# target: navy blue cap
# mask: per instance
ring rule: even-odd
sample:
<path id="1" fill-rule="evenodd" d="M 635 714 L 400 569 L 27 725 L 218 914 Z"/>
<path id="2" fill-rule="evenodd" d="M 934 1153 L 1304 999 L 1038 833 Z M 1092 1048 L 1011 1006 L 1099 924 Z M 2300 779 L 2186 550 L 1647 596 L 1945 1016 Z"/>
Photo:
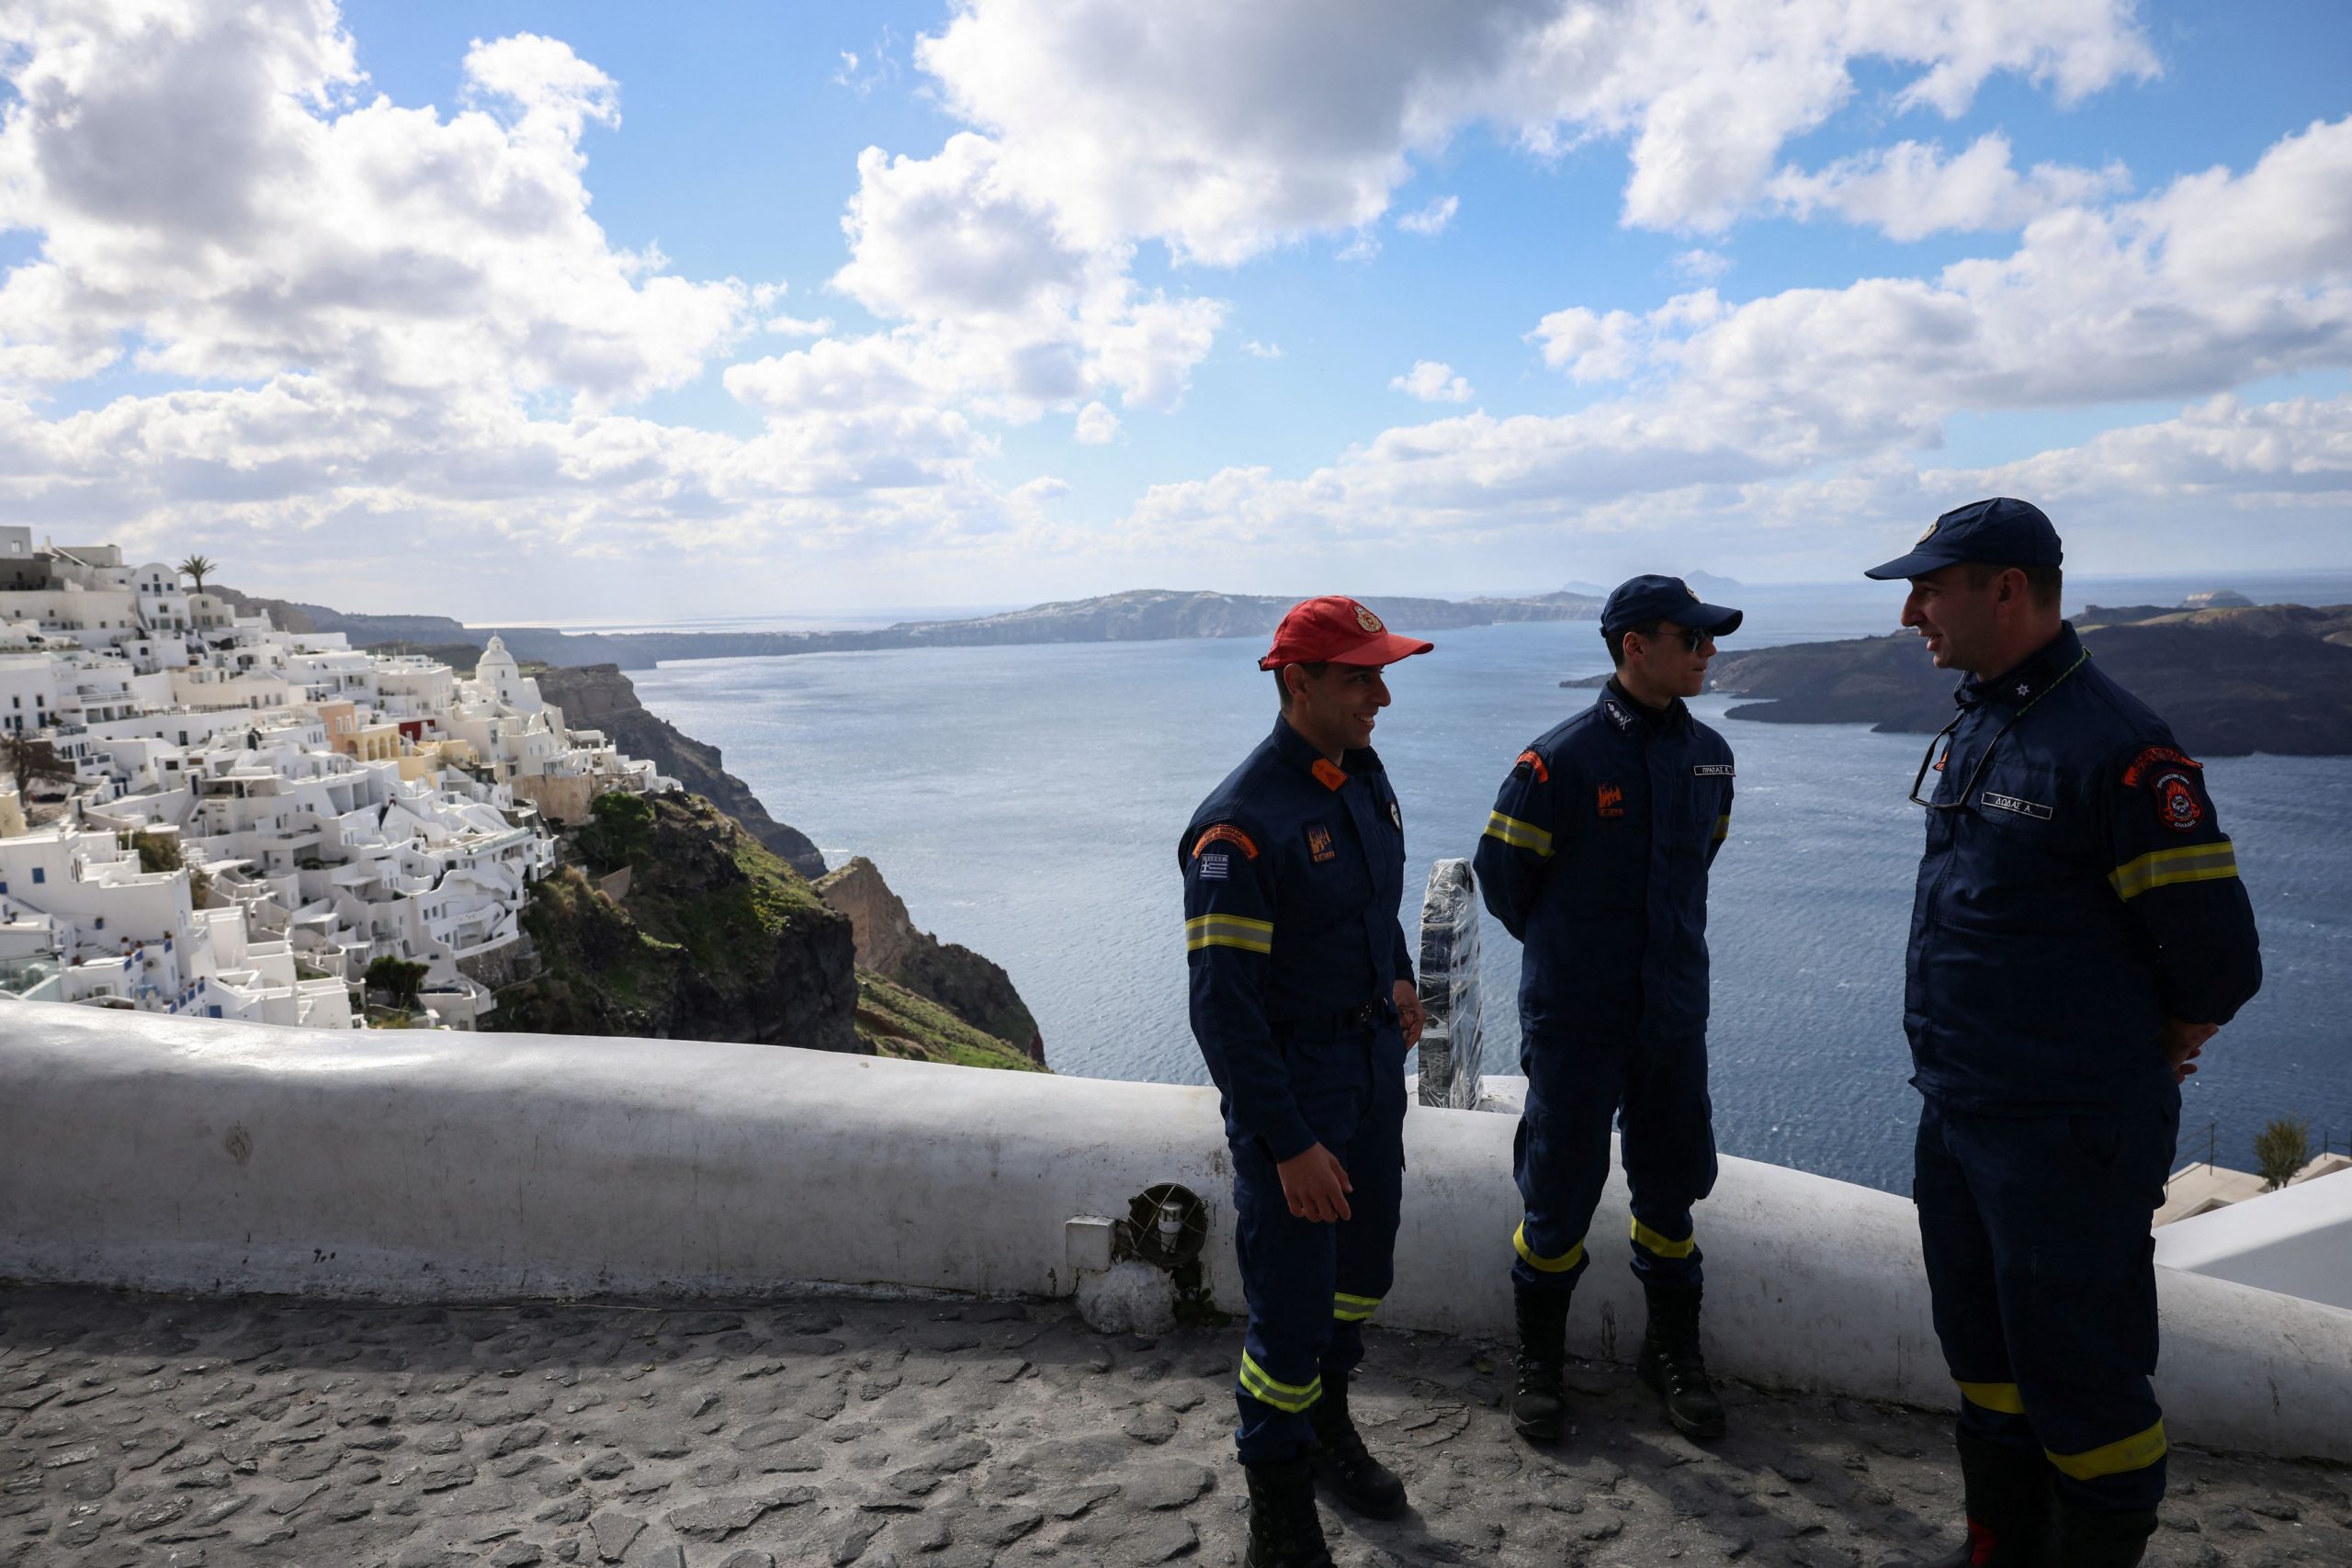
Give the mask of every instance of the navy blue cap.
<path id="1" fill-rule="evenodd" d="M 2034 504 L 2005 496 L 1976 502 L 1941 514 L 1919 538 L 1911 552 L 1864 572 L 1874 580 L 1905 579 L 1927 574 L 1947 565 L 1964 561 L 2007 567 L 2057 567 L 2063 564 L 2061 540 L 2047 516 Z"/>
<path id="2" fill-rule="evenodd" d="M 1740 610 L 1705 604 L 1680 579 L 1646 573 L 1629 579 L 1611 592 L 1600 616 L 1603 635 L 1612 636 L 1623 629 L 1651 622 L 1669 620 L 1685 626 L 1718 636 L 1728 635 L 1738 627 L 1745 616 Z"/>

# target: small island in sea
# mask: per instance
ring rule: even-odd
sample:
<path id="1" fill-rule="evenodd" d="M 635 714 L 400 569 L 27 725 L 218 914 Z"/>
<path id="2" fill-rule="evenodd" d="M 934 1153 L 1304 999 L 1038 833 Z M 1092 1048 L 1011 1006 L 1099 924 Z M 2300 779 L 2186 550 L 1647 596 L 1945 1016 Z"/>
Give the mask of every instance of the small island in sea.
<path id="1" fill-rule="evenodd" d="M 2195 608 L 2090 606 L 2072 618 L 2087 649 L 2111 675 L 2165 716 L 2183 747 L 2203 756 L 2352 754 L 2352 606 L 2240 605 Z M 1792 644 L 1719 655 L 1711 672 L 1711 691 L 1756 700 L 1729 708 L 1727 716 L 1772 723 L 1863 723 L 1881 732 L 1934 733 L 1952 717 L 1956 673 L 1934 668 L 1916 635 L 1907 631 L 1883 637 Z"/>

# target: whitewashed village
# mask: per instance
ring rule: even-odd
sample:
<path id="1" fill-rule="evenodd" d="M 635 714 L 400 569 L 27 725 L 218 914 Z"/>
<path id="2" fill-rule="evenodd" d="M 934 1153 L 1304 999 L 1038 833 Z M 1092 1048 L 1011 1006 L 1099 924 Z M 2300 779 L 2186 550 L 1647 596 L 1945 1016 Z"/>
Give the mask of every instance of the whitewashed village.
<path id="1" fill-rule="evenodd" d="M 599 795 L 676 790 L 650 763 L 624 757 L 600 732 L 571 728 L 494 637 L 469 679 L 442 661 L 353 649 L 345 634 L 291 633 L 212 592 L 171 564 L 127 561 L 119 547 L 35 544 L 30 528 L 0 525 L 0 1001 L 37 1000 L 308 1027 L 478 1027 L 495 1010 L 495 990 L 528 960 L 521 917 L 530 886 L 557 863 L 555 828 L 586 821 Z"/>

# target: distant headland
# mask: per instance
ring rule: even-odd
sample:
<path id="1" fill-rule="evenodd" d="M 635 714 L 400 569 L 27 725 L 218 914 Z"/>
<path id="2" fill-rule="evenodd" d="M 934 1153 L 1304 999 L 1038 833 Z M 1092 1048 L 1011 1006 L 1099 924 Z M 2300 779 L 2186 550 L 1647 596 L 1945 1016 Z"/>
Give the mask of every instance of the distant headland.
<path id="1" fill-rule="evenodd" d="M 1253 637 L 1269 635 L 1295 597 L 1160 590 L 1138 590 L 967 619 L 903 623 L 882 628 L 808 632 L 571 632 L 542 627 L 473 627 L 443 616 L 353 615 L 313 604 L 250 597 L 224 590 L 220 596 L 293 630 L 345 633 L 356 646 L 405 643 L 441 658 L 481 646 L 494 632 L 519 659 L 561 665 L 612 664 L 623 669 L 648 669 L 664 660 L 756 657 L 915 648 Z M 1451 600 L 1414 597 L 1366 597 L 1363 602 L 1377 614 L 1418 633 L 1511 622 L 1597 620 L 1602 600 L 1599 596 L 1565 592 L 1532 596 Z"/>
<path id="2" fill-rule="evenodd" d="M 2352 606 L 2219 604 L 2212 607 L 2087 607 L 2073 619 L 2086 647 L 2104 669 L 2167 718 L 2182 746 L 2205 756 L 2352 754 Z M 1879 731 L 1933 733 L 1952 717 L 1955 674 L 1934 668 L 1915 635 L 1905 632 L 1885 637 L 1792 644 L 1719 656 L 1709 686 L 1722 694 L 1765 699 L 1731 707 L 1727 716 L 1773 723 L 1863 723 Z"/>

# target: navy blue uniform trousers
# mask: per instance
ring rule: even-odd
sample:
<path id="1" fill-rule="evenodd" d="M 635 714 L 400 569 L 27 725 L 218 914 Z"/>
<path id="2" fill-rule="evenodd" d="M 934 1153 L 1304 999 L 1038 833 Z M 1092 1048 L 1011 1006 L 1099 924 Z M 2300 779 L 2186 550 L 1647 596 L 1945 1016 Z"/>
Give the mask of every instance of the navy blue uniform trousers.
<path id="1" fill-rule="evenodd" d="M 1962 1399 L 1960 1427 L 1986 1439 L 2047 1457 L 2064 1499 L 2086 1511 L 2152 1512 L 2164 1495 L 2166 1437 L 2150 1381 L 2157 1361 L 2158 1326 L 2151 1227 L 2177 1148 L 2178 1101 L 2095 1114 L 2007 1116 L 1968 1113 L 1928 1097 L 1917 1136 L 1915 1190 L 1937 1331 Z"/>
<path id="2" fill-rule="evenodd" d="M 1711 1191 L 1717 1173 L 1704 1037 L 1637 1043 L 1586 1039 L 1531 1038 L 1522 1044 L 1521 1065 L 1528 1080 L 1527 1100 L 1515 1140 L 1514 1172 L 1523 1200 L 1524 1218 L 1515 1239 L 1514 1282 L 1540 1290 L 1571 1292 L 1589 1262 L 1585 1237 L 1609 1174 L 1611 1122 L 1617 1121 L 1633 1211 L 1633 1269 L 1646 1285 L 1695 1289 L 1702 1282 L 1691 1208 Z"/>
<path id="3" fill-rule="evenodd" d="M 1403 1039 L 1392 1011 L 1371 1029 L 1328 1040 L 1283 1042 L 1294 1095 L 1308 1127 L 1348 1172 L 1350 1219 L 1316 1223 L 1291 1215 L 1273 1159 L 1255 1138 L 1232 1139 L 1238 1257 L 1250 1311 L 1237 1404 L 1238 1457 L 1246 1464 L 1286 1462 L 1306 1453 L 1316 1442 L 1307 1412 L 1321 1395 L 1323 1375 L 1349 1371 L 1363 1359 L 1363 1328 L 1391 1286 L 1404 1163 L 1402 1128 L 1406 1107 Z"/>

